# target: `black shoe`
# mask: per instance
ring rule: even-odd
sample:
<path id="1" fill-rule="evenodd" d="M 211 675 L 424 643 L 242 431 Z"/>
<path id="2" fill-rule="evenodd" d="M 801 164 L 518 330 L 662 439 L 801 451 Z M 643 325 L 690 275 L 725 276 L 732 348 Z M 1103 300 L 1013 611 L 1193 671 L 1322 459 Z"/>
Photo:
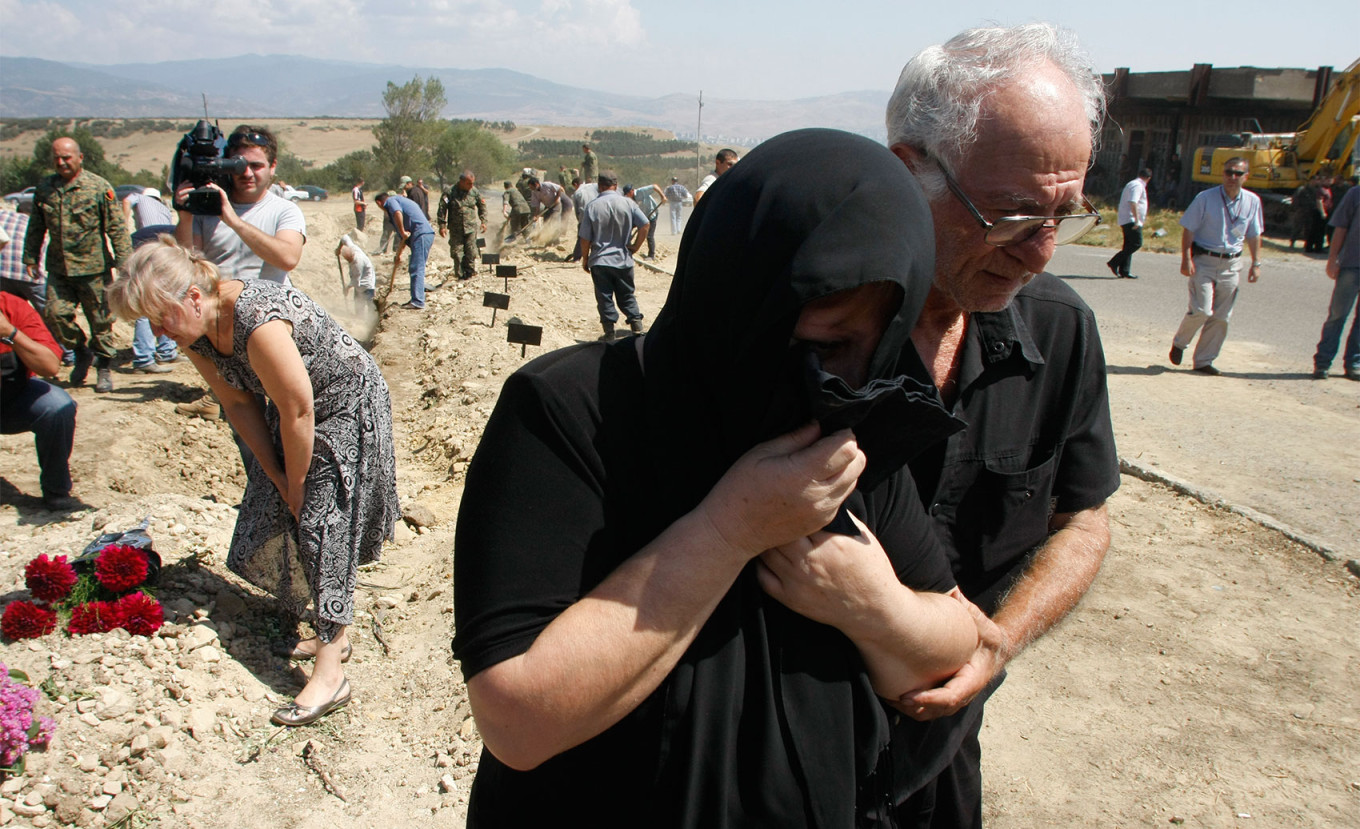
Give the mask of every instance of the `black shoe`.
<path id="1" fill-rule="evenodd" d="M 400 308 L 408 310 L 423 311 L 425 306 L 416 306 L 409 301 L 398 306 Z"/>
<path id="2" fill-rule="evenodd" d="M 42 498 L 42 503 L 45 509 L 56 512 L 72 512 L 84 508 L 86 505 L 76 497 L 69 495 L 49 495 L 45 494 Z"/>
<path id="3" fill-rule="evenodd" d="M 1195 367 L 1193 371 L 1211 376 L 1220 376 L 1222 372 L 1211 364 L 1205 364 L 1207 365 Z"/>
<path id="4" fill-rule="evenodd" d="M 1134 275 L 1130 273 L 1120 275 L 1124 278 L 1131 279 L 1138 279 L 1138 276 Z"/>
<path id="5" fill-rule="evenodd" d="M 72 370 L 69 376 L 69 382 L 71 386 L 82 386 L 87 378 L 88 372 L 94 361 L 94 354 L 88 349 L 81 349 L 76 352 L 75 358 Z"/>
<path id="6" fill-rule="evenodd" d="M 1170 348 L 1169 359 L 1172 364 L 1179 366 L 1182 362 L 1184 350 L 1181 348 L 1174 345 Z"/>
<path id="7" fill-rule="evenodd" d="M 1318 368 L 1313 371 L 1311 377 L 1315 380 L 1323 380 L 1328 379 L 1329 375 L 1328 369 L 1322 368 Z"/>
<path id="8" fill-rule="evenodd" d="M 1119 271 L 1117 267 L 1111 262 L 1107 262 L 1107 266 L 1114 276 L 1118 278 L 1123 276 Z"/>
<path id="9" fill-rule="evenodd" d="M 600 338 L 601 341 L 612 341 L 615 337 L 615 327 L 613 323 L 602 323 L 603 334 Z"/>
<path id="10" fill-rule="evenodd" d="M 97 381 L 94 389 L 96 393 L 109 393 L 113 391 L 113 386 L 110 368 L 99 368 L 96 370 L 97 376 Z"/>
<path id="11" fill-rule="evenodd" d="M 1347 369 L 1344 374 L 1345 379 L 1360 382 L 1360 369 Z"/>

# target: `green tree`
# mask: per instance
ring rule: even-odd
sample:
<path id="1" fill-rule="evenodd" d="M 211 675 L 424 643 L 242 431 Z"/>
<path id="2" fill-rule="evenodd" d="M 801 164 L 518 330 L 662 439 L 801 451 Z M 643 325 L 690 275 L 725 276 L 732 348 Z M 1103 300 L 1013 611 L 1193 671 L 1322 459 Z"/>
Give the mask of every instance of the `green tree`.
<path id="1" fill-rule="evenodd" d="M 478 123 L 470 121 L 451 121 L 444 124 L 432 150 L 432 165 L 439 178 L 441 189 L 452 184 L 465 169 L 471 170 L 480 181 L 487 181 L 498 175 L 515 161 L 515 152 Z"/>
<path id="2" fill-rule="evenodd" d="M 387 115 L 373 130 L 377 143 L 375 154 L 378 160 L 378 171 L 388 187 L 395 187 L 400 175 L 420 176 L 431 167 L 433 148 L 442 130 L 441 114 L 447 102 L 442 82 L 437 78 L 421 79 L 418 75 L 401 87 L 389 81 L 383 96 L 383 105 Z"/>

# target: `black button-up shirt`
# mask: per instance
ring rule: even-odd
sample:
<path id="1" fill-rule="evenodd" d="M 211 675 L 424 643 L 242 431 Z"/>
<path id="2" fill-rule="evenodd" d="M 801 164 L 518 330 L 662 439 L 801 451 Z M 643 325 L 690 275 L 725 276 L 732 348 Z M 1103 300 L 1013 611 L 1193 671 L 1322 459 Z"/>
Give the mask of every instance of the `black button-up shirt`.
<path id="1" fill-rule="evenodd" d="M 1073 290 L 1053 275 L 1041 274 L 1022 290 L 1004 311 L 972 313 L 961 356 L 954 415 L 966 422 L 967 428 L 919 456 L 910 466 L 963 592 L 990 615 L 1003 591 L 1021 574 L 1030 553 L 1047 540 L 1051 515 L 1098 507 L 1119 487 L 1119 469 L 1109 412 L 1104 356 L 1093 313 Z"/>

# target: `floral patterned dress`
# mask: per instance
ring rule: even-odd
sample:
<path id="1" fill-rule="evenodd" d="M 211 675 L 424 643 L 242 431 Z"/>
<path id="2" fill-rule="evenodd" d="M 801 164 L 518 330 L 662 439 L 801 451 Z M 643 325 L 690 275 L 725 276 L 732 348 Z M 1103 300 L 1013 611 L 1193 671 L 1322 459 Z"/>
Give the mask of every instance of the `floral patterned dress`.
<path id="1" fill-rule="evenodd" d="M 247 483 L 227 562 L 230 570 L 279 598 L 293 614 L 301 618 L 309 603 L 314 603 L 317 635 L 329 642 L 341 626 L 351 624 L 358 566 L 378 559 L 383 541 L 390 540 L 400 512 L 395 483 L 395 462 L 389 391 L 378 367 L 364 348 L 309 297 L 297 289 L 262 280 L 246 281 L 235 305 L 231 356 L 220 355 L 205 336 L 192 345 L 194 351 L 211 360 L 227 384 L 259 396 L 266 392 L 247 359 L 247 341 L 257 327 L 278 319 L 292 325 L 292 336 L 311 381 L 314 401 L 314 448 L 299 519 L 295 521 L 285 500 L 257 461 L 251 458 Z M 270 401 L 264 412 L 279 459 L 283 458 L 278 409 Z"/>

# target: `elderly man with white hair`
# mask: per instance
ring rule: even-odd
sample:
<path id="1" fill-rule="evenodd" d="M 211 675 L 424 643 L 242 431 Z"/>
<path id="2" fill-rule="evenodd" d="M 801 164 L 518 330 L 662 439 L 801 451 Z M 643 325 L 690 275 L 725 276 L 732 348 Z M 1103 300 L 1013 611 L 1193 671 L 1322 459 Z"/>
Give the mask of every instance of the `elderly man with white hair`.
<path id="1" fill-rule="evenodd" d="M 1120 483 L 1108 406 L 1103 353 L 1092 312 L 1074 291 L 1045 271 L 1057 245 L 1072 242 L 1099 221 L 1082 193 L 1104 109 L 1100 79 L 1070 33 L 1045 24 L 973 29 L 921 52 L 905 66 L 887 109 L 890 149 L 914 172 L 930 200 L 937 248 L 934 284 L 903 356 L 902 370 L 934 381 L 946 405 L 968 426 L 910 463 L 918 490 L 948 551 L 960 590 L 976 608 L 982 641 L 970 662 L 941 686 L 908 694 L 896 703 L 903 713 L 893 739 L 897 822 L 902 827 L 975 827 L 981 825 L 980 731 L 983 703 L 1004 677 L 1004 665 L 1072 609 L 1094 580 L 1110 542 L 1105 502 Z"/>

